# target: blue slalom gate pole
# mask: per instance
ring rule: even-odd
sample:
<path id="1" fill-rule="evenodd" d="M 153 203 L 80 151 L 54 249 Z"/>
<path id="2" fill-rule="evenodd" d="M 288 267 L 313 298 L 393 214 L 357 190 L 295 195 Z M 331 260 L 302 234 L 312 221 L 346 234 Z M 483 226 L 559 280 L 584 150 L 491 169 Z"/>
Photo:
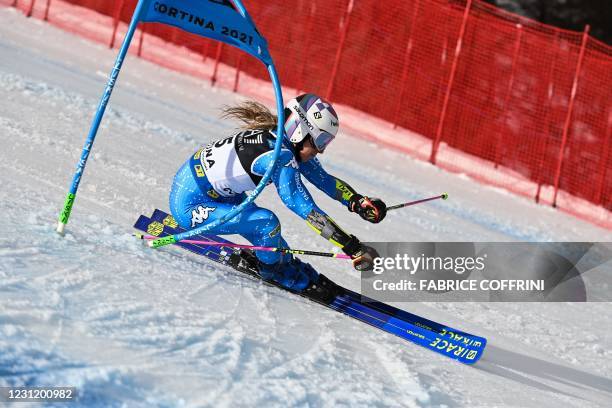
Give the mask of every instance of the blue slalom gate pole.
<path id="1" fill-rule="evenodd" d="M 273 154 L 273 161 L 258 184 L 245 201 L 217 221 L 183 233 L 150 242 L 150 246 L 157 247 L 173 243 L 199 234 L 226 222 L 234 217 L 248 205 L 253 202 L 270 180 L 280 154 L 284 130 L 284 107 L 280 83 L 273 61 L 269 53 L 267 42 L 258 31 L 253 21 L 240 0 L 166 0 L 162 1 L 139 0 L 98 108 L 95 115 L 87 138 L 68 194 L 58 220 L 57 231 L 63 233 L 71 212 L 79 185 L 102 118 L 137 26 L 138 22 L 152 22 L 170 25 L 192 33 L 226 43 L 238 48 L 258 59 L 267 67 L 275 92 L 278 116 L 277 138 Z"/>
<path id="2" fill-rule="evenodd" d="M 145 4 L 148 4 L 150 0 L 143 0 L 138 2 L 126 35 L 120 49 L 102 97 L 99 104 L 82 151 L 80 159 L 73 177 L 69 192 L 65 200 L 63 208 L 60 214 L 56 230 L 60 234 L 64 233 L 65 226 L 68 222 L 80 182 L 101 121 L 106 109 L 109 100 L 114 87 L 137 26 L 141 12 Z"/>

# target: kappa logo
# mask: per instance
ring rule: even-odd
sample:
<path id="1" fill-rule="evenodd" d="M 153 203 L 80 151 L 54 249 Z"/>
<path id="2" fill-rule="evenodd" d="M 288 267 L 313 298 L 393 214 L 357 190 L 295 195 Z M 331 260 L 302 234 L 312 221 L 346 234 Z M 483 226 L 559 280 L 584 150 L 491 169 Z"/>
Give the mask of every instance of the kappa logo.
<path id="1" fill-rule="evenodd" d="M 291 158 L 285 166 L 286 167 L 291 167 L 298 170 L 299 166 L 295 157 L 293 155 Z"/>
<path id="2" fill-rule="evenodd" d="M 201 224 L 202 223 L 209 218 L 210 212 L 212 212 L 217 208 L 215 207 L 208 207 L 198 206 L 196 209 L 192 210 L 191 227 L 192 228 L 196 226 L 197 224 Z"/>

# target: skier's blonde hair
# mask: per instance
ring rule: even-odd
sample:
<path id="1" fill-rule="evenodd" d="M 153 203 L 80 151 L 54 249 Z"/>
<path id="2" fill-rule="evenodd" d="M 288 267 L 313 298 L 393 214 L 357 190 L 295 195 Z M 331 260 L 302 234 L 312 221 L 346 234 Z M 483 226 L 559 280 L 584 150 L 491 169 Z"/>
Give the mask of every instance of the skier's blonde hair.
<path id="1" fill-rule="evenodd" d="M 260 103 L 252 100 L 247 100 L 237 105 L 231 106 L 223 106 L 221 118 L 235 119 L 242 123 L 239 129 L 255 129 L 270 130 L 277 127 L 278 119 L 267 107 Z"/>

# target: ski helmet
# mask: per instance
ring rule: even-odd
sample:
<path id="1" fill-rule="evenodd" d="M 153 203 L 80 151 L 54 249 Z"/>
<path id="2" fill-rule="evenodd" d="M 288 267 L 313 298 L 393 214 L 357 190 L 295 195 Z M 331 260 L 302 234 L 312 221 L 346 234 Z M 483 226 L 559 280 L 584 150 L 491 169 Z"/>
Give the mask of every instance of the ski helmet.
<path id="1" fill-rule="evenodd" d="M 339 125 L 338 116 L 330 103 L 318 96 L 313 94 L 303 94 L 288 102 L 285 108 L 285 137 L 291 142 L 296 144 L 302 142 L 307 136 L 311 136 L 315 147 L 319 152 L 323 152 L 327 146 L 335 137 L 338 131 Z"/>

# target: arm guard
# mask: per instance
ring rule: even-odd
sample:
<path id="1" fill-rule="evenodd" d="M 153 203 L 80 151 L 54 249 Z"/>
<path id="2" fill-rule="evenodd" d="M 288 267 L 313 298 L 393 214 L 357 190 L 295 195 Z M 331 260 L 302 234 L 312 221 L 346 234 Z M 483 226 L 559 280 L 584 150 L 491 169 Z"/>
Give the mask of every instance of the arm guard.
<path id="1" fill-rule="evenodd" d="M 356 237 L 347 233 L 340 228 L 329 216 L 314 209 L 307 215 L 307 224 L 316 232 L 329 241 L 343 250 L 347 254 L 352 256 L 356 253 L 360 246 L 360 244 Z"/>

